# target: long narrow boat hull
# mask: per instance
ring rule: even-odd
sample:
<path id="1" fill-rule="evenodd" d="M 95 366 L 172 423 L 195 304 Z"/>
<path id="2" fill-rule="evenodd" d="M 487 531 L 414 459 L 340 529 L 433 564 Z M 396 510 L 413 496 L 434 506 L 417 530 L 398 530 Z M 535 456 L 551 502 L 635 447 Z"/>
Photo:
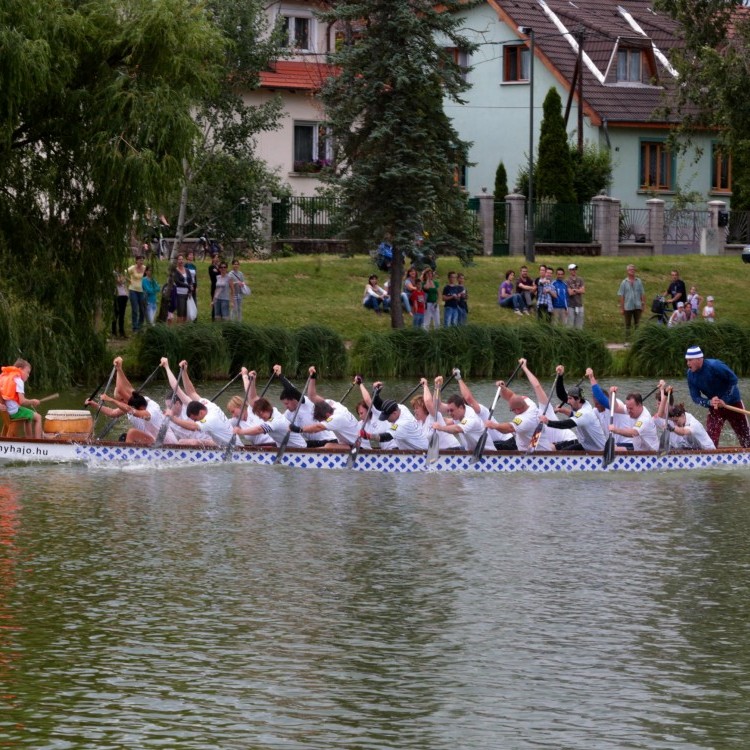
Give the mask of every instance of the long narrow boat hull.
<path id="1" fill-rule="evenodd" d="M 750 465 L 750 450 L 738 448 L 725 448 L 715 450 L 673 451 L 664 456 L 651 452 L 618 453 L 612 463 L 605 468 L 600 454 L 560 452 L 526 454 L 522 453 L 487 451 L 479 462 L 473 462 L 471 452 L 443 452 L 433 464 L 428 464 L 424 452 L 408 451 L 377 451 L 361 450 L 353 466 L 354 470 L 393 473 L 404 473 L 429 471 L 566 473 L 573 472 L 641 472 L 645 471 L 701 469 L 721 466 L 736 467 Z M 84 463 L 94 465 L 158 462 L 178 465 L 222 463 L 226 457 L 224 449 L 174 445 L 158 448 L 130 445 L 118 442 L 78 443 L 68 441 L 0 438 L 0 463 Z M 346 469 L 349 452 L 288 448 L 278 465 L 308 469 Z M 230 458 L 232 464 L 274 465 L 276 448 L 237 447 Z"/>

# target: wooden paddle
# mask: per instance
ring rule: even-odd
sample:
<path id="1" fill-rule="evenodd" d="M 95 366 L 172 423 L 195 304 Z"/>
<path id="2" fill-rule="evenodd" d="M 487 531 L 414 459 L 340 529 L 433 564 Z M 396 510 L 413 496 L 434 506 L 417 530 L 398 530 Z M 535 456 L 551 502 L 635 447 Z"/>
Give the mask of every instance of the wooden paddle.
<path id="1" fill-rule="evenodd" d="M 54 399 L 59 398 L 59 393 L 55 393 L 50 395 L 49 395 L 38 400 L 40 404 Z"/>
<path id="2" fill-rule="evenodd" d="M 610 431 L 604 446 L 602 467 L 605 468 L 613 462 L 615 457 L 615 435 Z M 613 426 L 616 401 L 616 393 L 611 391 L 610 398 L 610 413 L 609 426 Z"/>
<path id="3" fill-rule="evenodd" d="M 350 450 L 347 460 L 346 468 L 351 469 L 354 467 L 360 448 L 363 436 L 360 432 Z M 371 398 L 371 402 L 363 421 L 362 432 L 364 430 L 372 414 L 374 400 L 380 389 L 374 388 Z"/>
<path id="4" fill-rule="evenodd" d="M 355 386 L 361 384 L 361 376 L 355 374 L 355 379 L 349 387 L 343 396 L 339 401 L 339 403 L 343 403 L 350 393 Z"/>
<path id="5" fill-rule="evenodd" d="M 230 461 L 238 435 L 237 436 L 234 432 L 228 443 L 223 457 L 223 461 L 226 462 Z M 249 381 L 248 386 L 245 390 L 245 394 L 240 411 L 236 419 L 235 427 L 238 427 L 242 418 L 247 402 L 250 386 L 252 384 L 253 378 L 251 377 Z"/>
<path id="6" fill-rule="evenodd" d="M 296 424 L 296 419 L 309 385 L 312 378 L 312 373 L 310 373 L 305 384 L 295 410 L 290 421 L 290 428 Z M 279 462 L 284 454 L 291 435 L 292 430 L 289 429 L 283 438 L 273 462 L 275 465 Z"/>
<path id="7" fill-rule="evenodd" d="M 750 411 L 737 407 L 731 406 L 727 404 L 720 408 L 724 408 L 734 412 L 744 414 L 750 416 Z"/>
<path id="8" fill-rule="evenodd" d="M 527 455 L 533 453 L 536 449 L 540 437 L 545 425 L 541 418 L 531 438 L 529 446 L 526 452 Z M 556 374 L 549 392 L 546 403 L 541 413 L 542 416 L 545 415 L 551 401 L 552 395 L 556 387 L 556 385 L 559 375 Z"/>
<path id="9" fill-rule="evenodd" d="M 100 400 L 96 413 L 93 419 L 91 431 L 89 438 L 90 440 L 93 435 L 95 428 L 96 423 L 98 419 L 103 404 Z M 103 394 L 107 392 L 116 373 L 116 368 L 114 365 L 105 386 L 103 390 Z"/>
<path id="10" fill-rule="evenodd" d="M 485 427 L 474 449 L 472 456 L 472 462 L 476 463 L 480 461 L 486 444 L 489 428 Z M 495 409 L 502 391 L 502 387 L 498 387 L 496 394 L 489 412 L 488 420 L 492 418 Z M 516 367 L 506 383 L 506 387 L 510 385 L 521 368 L 520 362 Z"/>
<path id="11" fill-rule="evenodd" d="M 154 447 L 160 448 L 163 444 L 170 423 L 172 418 L 171 412 L 175 402 L 184 371 L 185 367 L 181 365 L 173 390 L 169 406 L 169 415 L 165 417 L 163 421 L 154 443 Z"/>
<path id="12" fill-rule="evenodd" d="M 669 429 L 669 407 L 672 388 L 668 388 L 663 397 L 666 401 L 664 418 L 665 422 L 665 427 L 660 437 L 659 456 L 666 456 L 669 452 L 671 444 L 671 433 Z"/>
<path id="13" fill-rule="evenodd" d="M 210 399 L 211 402 L 215 402 L 217 398 L 223 394 L 241 375 L 241 370 L 223 387 L 212 397 Z"/>
<path id="14" fill-rule="evenodd" d="M 263 389 L 259 395 L 259 398 L 263 398 L 266 394 L 269 388 L 276 377 L 275 373 L 272 373 L 269 379 Z"/>
<path id="15" fill-rule="evenodd" d="M 439 436 L 440 434 L 438 430 L 433 430 L 427 449 L 426 458 L 428 464 L 433 464 L 439 459 Z M 437 422 L 439 413 L 441 392 L 441 386 L 437 386 L 435 391 L 434 402 L 434 406 L 435 412 L 434 417 L 436 424 Z"/>

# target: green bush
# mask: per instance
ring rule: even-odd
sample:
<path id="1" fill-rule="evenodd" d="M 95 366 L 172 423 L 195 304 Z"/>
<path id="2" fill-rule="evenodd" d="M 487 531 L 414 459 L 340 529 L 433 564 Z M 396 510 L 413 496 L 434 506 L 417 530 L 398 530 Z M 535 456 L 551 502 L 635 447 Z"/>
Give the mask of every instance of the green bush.
<path id="1" fill-rule="evenodd" d="M 684 355 L 688 347 L 699 345 L 707 358 L 720 358 L 741 377 L 750 373 L 750 331 L 732 322 L 721 322 L 713 324 L 698 321 L 671 328 L 660 325 L 642 325 L 638 327 L 631 347 L 625 360 L 625 370 L 627 374 L 648 376 L 683 375 L 686 370 Z"/>

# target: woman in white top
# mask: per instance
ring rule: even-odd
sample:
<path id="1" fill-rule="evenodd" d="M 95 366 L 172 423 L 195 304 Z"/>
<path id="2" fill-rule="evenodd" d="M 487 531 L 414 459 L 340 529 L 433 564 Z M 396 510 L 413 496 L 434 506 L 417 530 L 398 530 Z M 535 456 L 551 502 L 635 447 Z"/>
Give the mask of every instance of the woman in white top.
<path id="1" fill-rule="evenodd" d="M 242 321 L 242 302 L 244 294 L 245 282 L 244 275 L 240 270 L 240 262 L 237 258 L 232 261 L 232 270 L 228 275 L 229 279 L 231 303 L 230 319 L 240 322 Z"/>
<path id="2" fill-rule="evenodd" d="M 375 310 L 376 313 L 379 314 L 390 309 L 390 298 L 386 290 L 379 286 L 377 275 L 371 275 L 364 290 L 364 294 L 362 303 L 365 308 Z"/>

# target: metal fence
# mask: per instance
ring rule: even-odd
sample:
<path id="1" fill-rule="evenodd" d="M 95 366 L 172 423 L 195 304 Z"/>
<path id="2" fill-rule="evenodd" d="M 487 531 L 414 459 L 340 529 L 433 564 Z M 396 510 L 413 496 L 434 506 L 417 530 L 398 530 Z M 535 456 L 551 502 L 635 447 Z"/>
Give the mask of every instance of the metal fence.
<path id="1" fill-rule="evenodd" d="M 590 243 L 595 235 L 595 213 L 593 205 L 589 203 L 577 205 L 546 203 L 540 203 L 535 206 L 534 223 L 534 231 L 536 242 L 568 243 Z"/>
<path id="2" fill-rule="evenodd" d="M 750 244 L 750 211 L 732 211 L 729 212 L 729 222 L 726 231 L 726 240 L 728 244 L 741 244 L 745 245 Z"/>
<path id="3" fill-rule="evenodd" d="M 620 210 L 619 229 L 619 242 L 645 242 L 650 240 L 649 231 L 649 221 L 650 213 L 649 209 L 642 209 L 624 208 Z"/>
<path id="4" fill-rule="evenodd" d="M 272 204 L 272 235 L 284 239 L 333 239 L 341 232 L 341 226 L 337 219 L 338 200 L 327 197 L 315 196 L 310 197 L 300 196 L 290 196 Z"/>

